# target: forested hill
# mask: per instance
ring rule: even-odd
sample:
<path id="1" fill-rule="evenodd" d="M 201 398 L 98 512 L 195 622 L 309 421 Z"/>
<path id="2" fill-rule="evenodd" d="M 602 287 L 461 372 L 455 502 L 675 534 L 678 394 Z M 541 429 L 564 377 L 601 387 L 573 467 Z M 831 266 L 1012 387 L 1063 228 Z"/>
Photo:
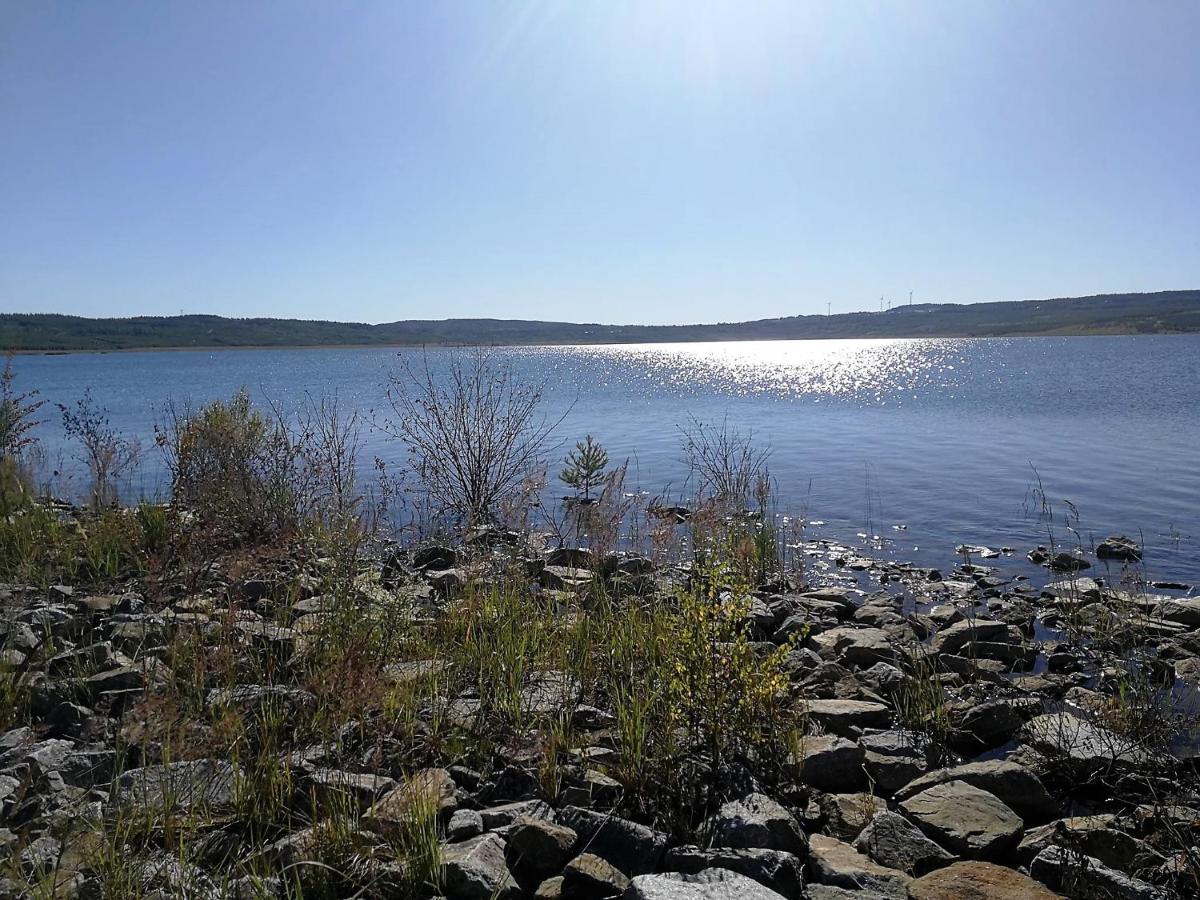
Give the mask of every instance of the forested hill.
<path id="1" fill-rule="evenodd" d="M 903 305 L 887 311 L 786 317 L 734 323 L 670 326 L 577 324 L 560 322 L 486 319 L 408 320 L 376 325 L 287 319 L 241 319 L 202 315 L 97 319 L 53 314 L 0 314 L 0 350 L 35 351 L 362 345 L 479 344 L 509 345 L 882 337 L 974 337 L 1036 335 L 1140 334 L 1200 332 L 1200 289 L 1138 294 L 1113 294 L 1032 301 Z"/>

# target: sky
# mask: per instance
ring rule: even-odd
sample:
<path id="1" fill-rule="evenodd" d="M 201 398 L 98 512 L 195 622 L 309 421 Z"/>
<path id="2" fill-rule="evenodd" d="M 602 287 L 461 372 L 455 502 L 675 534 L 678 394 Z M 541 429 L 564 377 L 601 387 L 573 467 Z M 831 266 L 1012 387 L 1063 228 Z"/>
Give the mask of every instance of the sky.
<path id="1" fill-rule="evenodd" d="M 59 312 L 102 317 L 202 313 L 382 322 L 408 318 L 488 317 L 629 323 L 709 322 L 878 308 L 879 302 L 999 300 L 1200 287 L 1200 5 L 1193 0 L 925 2 L 427 0 L 227 0 L 94 3 L 0 0 L 0 312 Z"/>

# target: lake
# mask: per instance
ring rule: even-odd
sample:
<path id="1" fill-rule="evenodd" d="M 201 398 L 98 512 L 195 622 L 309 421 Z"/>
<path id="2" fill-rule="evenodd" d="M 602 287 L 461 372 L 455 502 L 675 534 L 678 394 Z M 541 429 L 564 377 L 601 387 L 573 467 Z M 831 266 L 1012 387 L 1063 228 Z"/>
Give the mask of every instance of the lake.
<path id="1" fill-rule="evenodd" d="M 894 555 L 929 565 L 952 565 L 957 544 L 1013 547 L 1022 554 L 1047 537 L 1031 490 L 1039 481 L 1054 510 L 1056 539 L 1070 541 L 1062 520 L 1074 505 L 1084 545 L 1116 532 L 1145 541 L 1147 573 L 1153 578 L 1200 582 L 1200 335 L 1043 338 L 795 341 L 745 343 L 508 348 L 493 351 L 519 378 L 546 383 L 545 411 L 552 419 L 564 414 L 561 452 L 589 432 L 605 445 L 613 461 L 630 458 L 629 487 L 667 496 L 682 491 L 686 477 L 679 428 L 692 417 L 751 429 L 769 447 L 781 512 L 808 515 L 808 535 L 855 542 L 864 534 L 886 538 Z M 368 417 L 388 412 L 384 387 L 405 358 L 419 364 L 422 351 L 407 349 L 301 349 L 87 354 L 17 357 L 15 364 L 20 389 L 38 388 L 49 402 L 72 402 L 88 385 L 120 430 L 140 437 L 148 452 L 136 489 L 152 494 L 161 484 L 161 464 L 152 445 L 153 423 L 168 397 L 197 404 L 247 387 L 255 398 L 294 404 L 305 394 L 333 393 Z M 54 411 L 47 409 L 40 435 L 66 474 L 73 470 Z M 401 449 L 376 430 L 365 434 L 365 459 L 401 460 Z M 427 356 L 436 371 L 448 351 L 431 349 Z"/>

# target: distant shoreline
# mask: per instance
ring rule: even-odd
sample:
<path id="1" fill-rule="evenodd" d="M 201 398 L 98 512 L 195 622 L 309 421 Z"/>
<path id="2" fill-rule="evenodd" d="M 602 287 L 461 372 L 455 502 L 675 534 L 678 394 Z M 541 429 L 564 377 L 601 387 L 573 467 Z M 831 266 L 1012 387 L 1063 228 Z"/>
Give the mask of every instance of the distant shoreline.
<path id="1" fill-rule="evenodd" d="M 780 340 L 1031 337 L 1200 333 L 1200 289 L 1139 294 L 1108 294 L 1085 297 L 961 304 L 919 304 L 894 307 L 886 311 L 794 316 L 736 322 L 681 325 L 615 325 L 515 319 L 416 319 L 376 324 L 307 320 L 184 315 L 167 317 L 91 318 L 53 314 L 0 314 L 0 348 L 27 353 L 104 352 L 254 349 L 348 348 L 594 346 Z"/>
<path id="2" fill-rule="evenodd" d="M 650 346 L 658 344 L 757 343 L 851 340 L 981 340 L 1114 337 L 1185 337 L 1198 335 L 1196 331 L 1165 331 L 1161 332 L 1107 331 L 1084 333 L 1036 333 L 989 335 L 912 335 L 844 337 L 683 339 L 655 341 L 635 341 L 504 343 L 429 342 L 423 344 L 405 343 L 386 344 L 370 343 L 326 344 L 256 344 L 250 345 L 162 346 L 125 347 L 108 349 L 92 348 L 60 349 L 0 349 L 0 354 L 9 353 L 15 356 L 42 356 L 101 355 L 164 352 L 168 353 L 250 351 L 341 350 L 475 349 L 540 348 Z"/>

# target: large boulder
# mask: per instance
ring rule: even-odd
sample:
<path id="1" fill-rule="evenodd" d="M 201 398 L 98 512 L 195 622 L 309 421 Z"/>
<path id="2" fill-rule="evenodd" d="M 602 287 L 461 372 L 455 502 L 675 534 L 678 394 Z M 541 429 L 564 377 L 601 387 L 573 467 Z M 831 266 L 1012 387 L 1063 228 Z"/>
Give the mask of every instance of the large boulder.
<path id="1" fill-rule="evenodd" d="M 904 812 L 929 836 L 946 848 L 962 856 L 973 859 L 995 859 L 1004 857 L 1015 848 L 1023 832 L 1022 819 L 994 795 L 962 781 L 949 781 L 929 788 L 910 797 L 901 803 Z"/>
<path id="2" fill-rule="evenodd" d="M 909 884 L 909 897 L 913 900 L 1060 900 L 1059 895 L 1025 875 L 1012 869 L 980 861 L 957 862 L 928 874 Z"/>
<path id="3" fill-rule="evenodd" d="M 807 850 L 807 840 L 799 823 L 791 813 L 777 802 L 762 794 L 752 794 L 743 799 L 725 803 L 705 824 L 702 830 L 710 837 L 713 844 L 718 847 L 763 848 L 786 851 L 803 857 Z"/>

